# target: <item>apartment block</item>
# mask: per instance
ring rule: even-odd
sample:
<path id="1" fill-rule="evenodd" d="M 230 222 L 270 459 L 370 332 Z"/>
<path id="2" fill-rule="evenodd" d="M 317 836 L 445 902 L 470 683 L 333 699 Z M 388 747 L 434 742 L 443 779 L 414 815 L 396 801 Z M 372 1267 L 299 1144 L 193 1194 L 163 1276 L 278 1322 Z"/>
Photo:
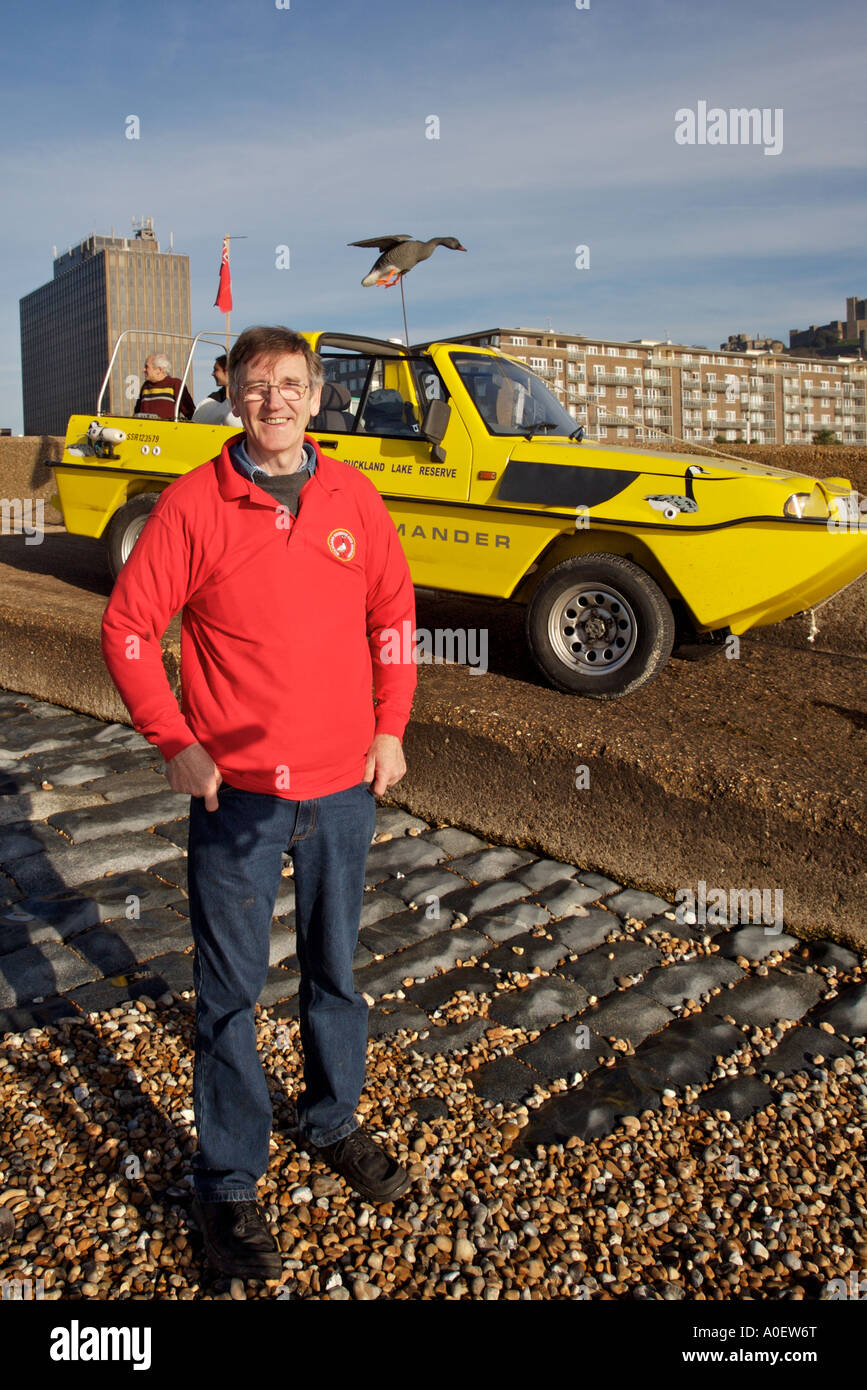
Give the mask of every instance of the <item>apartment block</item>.
<path id="1" fill-rule="evenodd" d="M 867 362 L 852 358 L 793 358 L 774 351 L 717 351 L 648 339 L 630 341 L 595 339 L 529 328 L 495 328 L 456 337 L 453 341 L 492 346 L 525 362 L 549 387 L 590 438 L 627 445 L 668 438 L 706 444 L 718 441 L 781 444 L 810 443 L 815 432 L 828 428 L 843 444 L 867 444 Z"/>

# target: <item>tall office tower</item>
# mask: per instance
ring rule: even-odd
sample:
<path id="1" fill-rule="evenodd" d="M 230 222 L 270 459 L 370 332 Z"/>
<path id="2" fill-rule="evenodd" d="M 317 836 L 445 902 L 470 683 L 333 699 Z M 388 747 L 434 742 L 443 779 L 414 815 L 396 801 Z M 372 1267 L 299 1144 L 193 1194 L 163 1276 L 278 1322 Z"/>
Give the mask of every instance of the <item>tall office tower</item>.
<path id="1" fill-rule="evenodd" d="M 180 375 L 189 345 L 163 335 L 190 335 L 189 257 L 161 250 L 154 234 L 152 217 L 133 223 L 132 237 L 98 236 L 94 234 L 54 259 L 52 280 L 20 299 L 20 317 L 24 434 L 65 434 L 69 414 L 93 412 L 115 339 L 125 329 L 148 330 L 125 339 L 115 363 L 102 412 L 128 416 L 132 411 L 147 355 L 165 351 L 172 363 L 172 375 Z"/>

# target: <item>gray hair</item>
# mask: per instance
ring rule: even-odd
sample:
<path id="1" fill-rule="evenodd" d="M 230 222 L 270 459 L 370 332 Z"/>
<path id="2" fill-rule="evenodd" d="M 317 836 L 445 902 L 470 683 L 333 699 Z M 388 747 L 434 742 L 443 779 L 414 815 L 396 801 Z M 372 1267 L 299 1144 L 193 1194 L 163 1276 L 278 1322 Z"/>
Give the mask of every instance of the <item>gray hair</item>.
<path id="1" fill-rule="evenodd" d="M 169 357 L 163 353 L 154 353 L 150 355 L 149 359 L 153 366 L 168 373 L 171 373 L 171 362 Z"/>

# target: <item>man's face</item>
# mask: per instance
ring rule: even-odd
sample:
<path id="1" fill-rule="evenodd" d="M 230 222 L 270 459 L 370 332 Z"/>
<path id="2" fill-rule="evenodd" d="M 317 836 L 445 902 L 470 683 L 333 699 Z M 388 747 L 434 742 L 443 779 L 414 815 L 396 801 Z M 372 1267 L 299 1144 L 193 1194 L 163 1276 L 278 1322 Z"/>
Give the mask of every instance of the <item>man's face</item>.
<path id="1" fill-rule="evenodd" d="M 152 382 L 159 382 L 168 376 L 167 372 L 161 367 L 155 365 L 153 358 L 149 357 L 145 363 L 145 370 L 146 378 Z"/>
<path id="2" fill-rule="evenodd" d="M 227 386 L 227 373 L 226 368 L 218 363 L 215 363 L 212 374 L 218 387 L 223 387 Z"/>
<path id="3" fill-rule="evenodd" d="M 242 365 L 240 377 L 232 396 L 233 409 L 241 419 L 254 458 L 267 464 L 270 460 L 280 467 L 299 459 L 303 436 L 310 419 L 319 409 L 321 388 L 311 391 L 307 364 L 302 353 L 267 357 L 263 355 L 252 358 Z M 287 402 L 276 389 L 269 389 L 261 400 L 244 400 L 244 387 L 266 383 L 282 385 L 296 384 L 307 388 L 299 400 Z"/>

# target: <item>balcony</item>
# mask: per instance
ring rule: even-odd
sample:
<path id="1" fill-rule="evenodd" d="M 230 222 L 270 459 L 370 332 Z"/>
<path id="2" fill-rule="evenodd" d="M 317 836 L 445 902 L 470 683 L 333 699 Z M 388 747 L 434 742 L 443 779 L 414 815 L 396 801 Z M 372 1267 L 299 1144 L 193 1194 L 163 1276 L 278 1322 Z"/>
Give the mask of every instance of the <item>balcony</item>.
<path id="1" fill-rule="evenodd" d="M 643 379 L 640 372 L 635 372 L 631 376 L 607 372 L 592 375 L 592 380 L 603 383 L 607 385 L 634 386 L 639 386 L 643 385 Z"/>

